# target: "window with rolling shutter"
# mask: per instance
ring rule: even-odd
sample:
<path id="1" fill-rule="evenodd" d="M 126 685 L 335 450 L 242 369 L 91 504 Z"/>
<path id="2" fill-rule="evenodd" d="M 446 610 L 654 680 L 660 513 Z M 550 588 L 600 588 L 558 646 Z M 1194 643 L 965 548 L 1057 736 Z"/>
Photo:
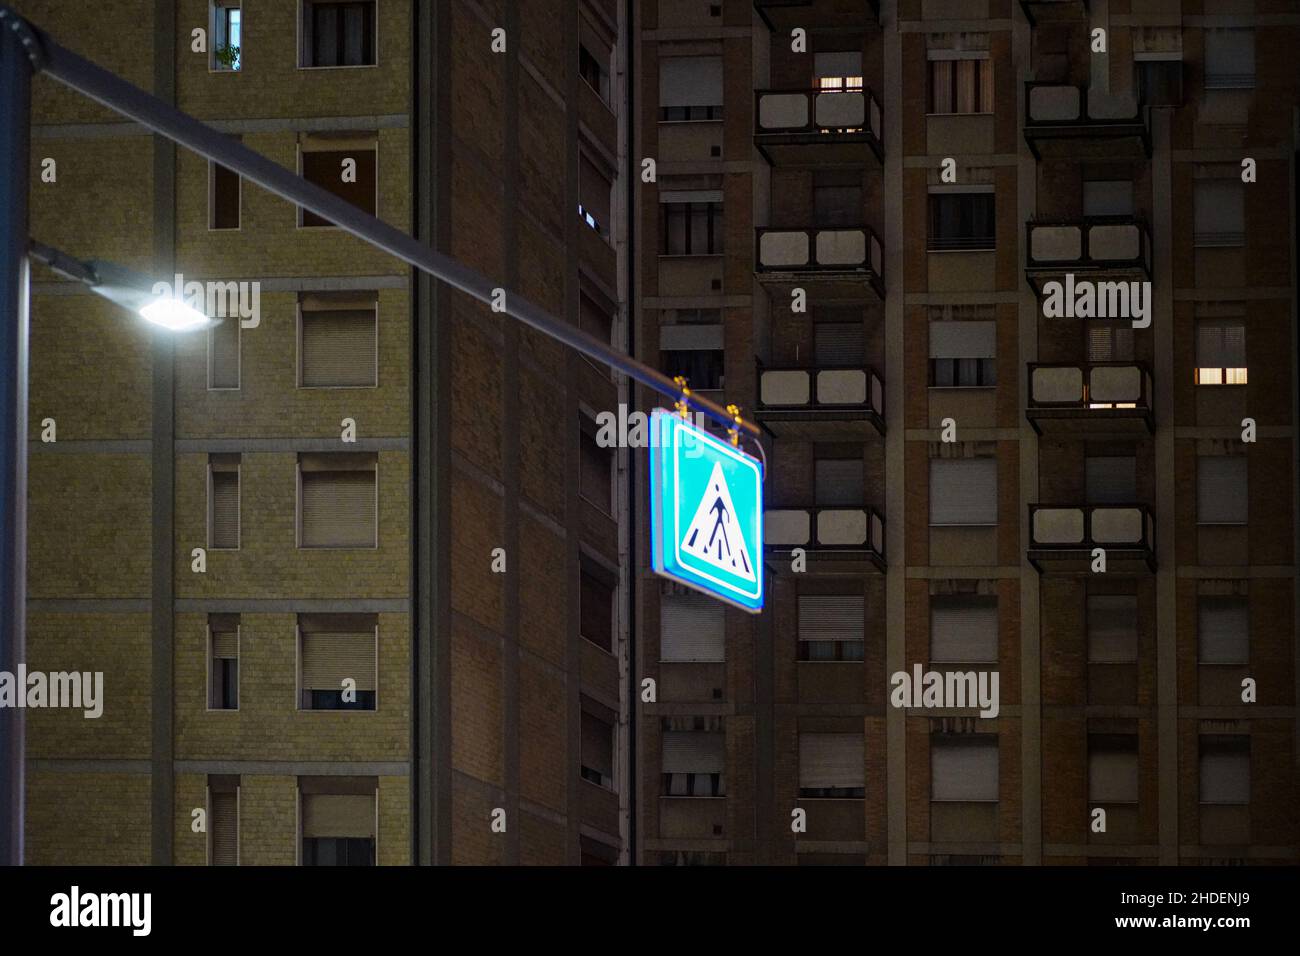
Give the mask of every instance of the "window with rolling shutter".
<path id="1" fill-rule="evenodd" d="M 376 794 L 373 788 L 368 792 L 353 792 L 362 788 L 348 786 L 344 792 L 308 791 L 304 788 L 300 792 L 300 822 L 302 837 L 302 864 L 312 866 L 340 866 L 375 865 L 376 834 Z M 328 787 L 328 781 L 323 781 L 320 786 Z"/>
<path id="2" fill-rule="evenodd" d="M 583 414 L 580 418 L 580 461 L 579 490 L 582 497 L 608 514 L 612 511 L 612 481 L 614 457 L 614 450 L 609 447 L 602 447 L 597 440 L 597 430 L 594 420 Z"/>
<path id="3" fill-rule="evenodd" d="M 1203 320 L 1196 323 L 1196 358 L 1195 381 L 1196 385 L 1244 385 L 1248 383 L 1248 370 L 1245 341 L 1245 324 L 1239 320 Z"/>
<path id="4" fill-rule="evenodd" d="M 377 301 L 373 295 L 340 297 L 313 293 L 300 299 L 299 386 L 305 388 L 349 388 L 377 386 Z"/>
<path id="5" fill-rule="evenodd" d="M 1256 82 L 1255 33 L 1253 29 L 1207 29 L 1204 34 L 1205 48 L 1205 64 L 1204 85 L 1206 90 L 1232 90 L 1253 88 Z"/>
<path id="6" fill-rule="evenodd" d="M 996 326 L 994 322 L 972 321 L 934 321 L 929 324 L 930 382 L 931 387 L 987 387 L 996 385 Z"/>
<path id="7" fill-rule="evenodd" d="M 300 157 L 301 177 L 373 217 L 377 212 L 378 188 L 377 168 L 378 151 L 373 134 L 368 143 L 321 149 L 315 144 L 303 143 Z M 322 228 L 335 227 L 334 223 L 309 210 L 298 207 L 300 228 Z M 345 180 L 344 170 L 354 170 Z"/>
<path id="8" fill-rule="evenodd" d="M 666 662 L 723 661 L 725 657 L 725 610 L 720 602 L 702 595 L 692 594 L 663 595 L 660 606 L 660 659 Z"/>
<path id="9" fill-rule="evenodd" d="M 363 453 L 340 453 L 336 454 L 300 454 L 300 485 L 299 546 L 306 548 L 377 548 L 377 459 L 375 455 Z"/>
<path id="10" fill-rule="evenodd" d="M 707 120 L 721 119 L 723 110 L 723 66 L 721 56 L 666 57 L 659 61 L 659 97 L 660 119 L 664 121 Z"/>
<path id="11" fill-rule="evenodd" d="M 799 796 L 814 798 L 860 798 L 865 796 L 864 740 L 861 734 L 837 733 L 799 733 Z"/>
<path id="12" fill-rule="evenodd" d="M 583 331 L 593 335 L 602 341 L 608 343 L 612 341 L 612 336 L 614 317 L 608 309 L 598 304 L 595 298 L 584 293 L 580 297 L 580 325 Z"/>
<path id="13" fill-rule="evenodd" d="M 1087 343 L 1088 361 L 1092 363 L 1134 361 L 1134 339 L 1131 325 L 1122 326 L 1114 323 L 1090 322 L 1085 324 Z"/>
<path id="14" fill-rule="evenodd" d="M 725 796 L 726 745 L 724 733 L 711 731 L 681 731 L 665 730 L 661 742 L 661 764 L 665 796 Z"/>
<path id="15" fill-rule="evenodd" d="M 610 176 L 603 172 L 592 159 L 584 153 L 580 155 L 579 201 L 579 216 L 589 227 L 606 238 L 610 235 L 611 217 L 611 200 L 612 184 Z"/>
<path id="16" fill-rule="evenodd" d="M 1205 804 L 1245 805 L 1250 803 L 1251 784 L 1250 737 L 1243 735 L 1204 735 L 1200 737 L 1199 762 L 1199 802 Z"/>
<path id="17" fill-rule="evenodd" d="M 798 599 L 798 643 L 799 659 L 806 661 L 860 661 L 864 658 L 865 636 L 865 598 L 861 595 L 800 595 Z"/>
<path id="18" fill-rule="evenodd" d="M 998 509 L 997 494 L 997 463 L 995 458 L 930 459 L 930 524 L 937 526 L 989 526 L 997 524 Z"/>
<path id="19" fill-rule="evenodd" d="M 931 618 L 931 662 L 981 663 L 998 661 L 998 606 L 996 596 L 974 595 L 933 595 L 930 600 Z"/>
<path id="20" fill-rule="evenodd" d="M 211 836 L 210 863 L 215 866 L 238 866 L 238 792 L 211 792 L 209 796 L 210 817 L 208 824 Z"/>
<path id="21" fill-rule="evenodd" d="M 1246 598 L 1237 596 L 1199 596 L 1198 601 L 1198 659 L 1201 664 L 1245 664 L 1249 662 L 1249 608 Z"/>
<path id="22" fill-rule="evenodd" d="M 580 617 L 581 637 L 606 651 L 611 651 L 613 639 L 613 586 L 605 577 L 591 569 L 583 568 L 580 573 Z"/>
<path id="23" fill-rule="evenodd" d="M 609 721 L 584 709 L 581 714 L 580 763 L 580 770 L 582 778 L 607 789 L 614 789 L 613 725 Z"/>
<path id="24" fill-rule="evenodd" d="M 1089 759 L 1089 799 L 1092 803 L 1121 804 L 1136 804 L 1139 797 L 1138 766 L 1138 743 L 1136 735 L 1114 734 L 1091 734 L 1088 739 Z"/>
<path id="25" fill-rule="evenodd" d="M 237 710 L 239 705 L 239 615 L 225 614 L 214 614 L 209 616 L 208 631 L 209 653 L 208 667 L 209 681 L 208 708 L 214 710 Z"/>
<path id="26" fill-rule="evenodd" d="M 236 550 L 240 545 L 240 455 L 209 455 L 209 482 L 208 549 L 213 550 Z"/>
<path id="27" fill-rule="evenodd" d="M 1084 217 L 1105 216 L 1130 216 L 1134 215 L 1133 190 L 1133 182 L 1129 180 L 1084 180 L 1083 185 L 1083 213 Z"/>
<path id="28" fill-rule="evenodd" d="M 862 322 L 818 322 L 813 325 L 814 337 L 814 361 L 817 366 L 823 368 L 846 367 L 858 368 L 865 365 L 865 336 Z"/>
<path id="29" fill-rule="evenodd" d="M 208 330 L 208 389 L 215 390 L 240 389 L 240 333 L 241 323 L 238 317 L 227 317 Z"/>
<path id="30" fill-rule="evenodd" d="M 931 735 L 931 800 L 936 801 L 975 802 L 998 802 L 998 760 L 997 737 L 990 734 L 970 734 L 966 735 Z"/>
<path id="31" fill-rule="evenodd" d="M 372 615 L 303 615 L 299 617 L 300 708 L 304 710 L 375 710 L 377 702 L 377 619 Z"/>
<path id="32" fill-rule="evenodd" d="M 1086 601 L 1086 624 L 1088 640 L 1088 660 L 1093 663 L 1129 663 L 1137 661 L 1137 595 L 1089 595 Z"/>
<path id="33" fill-rule="evenodd" d="M 1247 523 L 1248 514 L 1247 460 L 1244 455 L 1221 455 L 1217 456 L 1199 456 L 1197 460 L 1197 524 L 1214 524 L 1243 525 Z"/>
<path id="34" fill-rule="evenodd" d="M 862 56 L 860 51 L 831 51 L 814 53 L 815 88 L 824 91 L 844 91 L 861 90 L 863 85 Z"/>
<path id="35" fill-rule="evenodd" d="M 860 457 L 848 458 L 819 458 L 815 460 L 815 500 L 818 507 L 833 507 L 862 508 L 865 500 L 864 471 L 864 460 Z"/>
<path id="36" fill-rule="evenodd" d="M 1242 246 L 1245 240 L 1244 225 L 1244 195 L 1242 182 L 1232 179 L 1199 179 L 1194 182 L 1193 204 L 1194 222 L 1194 245 L 1201 247 L 1229 247 Z"/>
<path id="37" fill-rule="evenodd" d="M 1090 456 L 1085 459 L 1085 484 L 1087 503 L 1092 504 L 1131 504 L 1137 500 L 1136 457 L 1130 456 Z"/>

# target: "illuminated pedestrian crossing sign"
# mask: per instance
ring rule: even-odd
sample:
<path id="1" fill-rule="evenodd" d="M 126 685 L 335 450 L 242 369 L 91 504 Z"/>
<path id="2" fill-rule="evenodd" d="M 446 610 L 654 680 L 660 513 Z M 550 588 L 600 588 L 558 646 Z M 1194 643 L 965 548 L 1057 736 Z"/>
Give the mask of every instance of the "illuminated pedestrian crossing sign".
<path id="1" fill-rule="evenodd" d="M 762 466 L 759 461 L 722 440 L 694 426 L 680 416 L 661 409 L 652 413 L 650 449 L 652 540 L 652 570 L 753 613 L 763 610 Z"/>

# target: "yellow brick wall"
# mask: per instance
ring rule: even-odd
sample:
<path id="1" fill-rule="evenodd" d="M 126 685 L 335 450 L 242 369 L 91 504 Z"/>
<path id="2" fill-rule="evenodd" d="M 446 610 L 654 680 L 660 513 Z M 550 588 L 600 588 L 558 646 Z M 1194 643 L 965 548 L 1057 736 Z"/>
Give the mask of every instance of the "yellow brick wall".
<path id="1" fill-rule="evenodd" d="M 150 775 L 141 773 L 33 772 L 29 769 L 27 780 L 27 864 L 40 866 L 59 865 L 147 865 L 150 861 Z"/>

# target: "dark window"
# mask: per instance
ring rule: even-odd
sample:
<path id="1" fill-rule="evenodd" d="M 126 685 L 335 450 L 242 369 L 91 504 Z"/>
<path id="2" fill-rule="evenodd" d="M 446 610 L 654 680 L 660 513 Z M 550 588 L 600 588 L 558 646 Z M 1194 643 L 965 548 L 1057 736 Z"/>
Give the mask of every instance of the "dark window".
<path id="1" fill-rule="evenodd" d="M 1183 68 L 1182 61 L 1140 61 L 1136 64 L 1138 75 L 1138 86 L 1140 101 L 1148 106 L 1181 106 L 1183 102 L 1182 82 Z"/>
<path id="2" fill-rule="evenodd" d="M 324 2 L 318 1 L 303 3 L 303 65 L 309 67 L 365 66 L 375 64 L 375 2 Z"/>
<path id="3" fill-rule="evenodd" d="M 724 774 L 719 773 L 663 773 L 664 794 L 670 796 L 719 797 L 726 795 Z"/>
<path id="4" fill-rule="evenodd" d="M 213 662 L 213 692 L 216 705 L 214 709 L 238 709 L 238 660 L 217 658 Z"/>
<path id="5" fill-rule="evenodd" d="M 935 387 L 979 387 L 996 385 L 996 358 L 931 358 L 930 363 L 930 386 Z"/>
<path id="6" fill-rule="evenodd" d="M 302 156 L 303 177 L 371 215 L 376 213 L 377 167 L 377 149 L 372 148 L 338 151 L 303 151 Z M 331 222 L 303 208 L 301 214 L 303 227 L 332 226 Z M 355 177 L 349 176 L 345 182 L 345 163 L 348 159 L 355 162 Z"/>
<path id="7" fill-rule="evenodd" d="M 798 660 L 803 661 L 830 662 L 839 661 L 843 662 L 864 661 L 865 641 L 820 641 L 800 640 L 798 644 Z"/>
<path id="8" fill-rule="evenodd" d="M 723 108 L 720 104 L 715 106 L 696 106 L 662 107 L 660 113 L 660 120 L 668 121 L 721 120 L 723 115 Z"/>
<path id="9" fill-rule="evenodd" d="M 305 838 L 303 842 L 303 866 L 375 866 L 374 853 L 374 840 L 369 838 Z"/>
<path id="10" fill-rule="evenodd" d="M 662 255 L 714 255 L 722 253 L 722 202 L 700 202 L 696 203 L 662 203 Z"/>
<path id="11" fill-rule="evenodd" d="M 305 692 L 308 696 L 304 709 L 319 710 L 375 710 L 375 691 L 355 691 L 356 700 L 348 702 L 343 699 L 344 691 L 322 690 L 309 690 Z"/>
<path id="12" fill-rule="evenodd" d="M 582 78 L 602 100 L 608 100 L 608 73 L 607 69 L 598 58 L 589 51 L 586 45 L 580 43 L 579 50 L 579 73 Z"/>
<path id="13" fill-rule="evenodd" d="M 211 186 L 210 229 L 238 229 L 240 225 L 240 176 L 225 167 L 211 163 Z"/>
<path id="14" fill-rule="evenodd" d="M 826 228 L 861 226 L 863 218 L 863 195 L 860 177 L 853 172 L 844 173 L 818 171 L 814 179 L 814 223 L 817 227 Z"/>
<path id="15" fill-rule="evenodd" d="M 937 114 L 970 113 L 991 113 L 994 109 L 993 78 L 992 60 L 988 58 L 976 59 L 939 59 L 930 61 L 930 91 L 929 112 Z"/>
<path id="16" fill-rule="evenodd" d="M 994 193 L 939 193 L 929 195 L 929 247 L 930 251 L 953 250 L 992 250 L 995 246 Z"/>
<path id="17" fill-rule="evenodd" d="M 582 420 L 579 488 L 581 496 L 607 513 L 611 511 L 611 475 L 614 453 L 612 448 L 602 447 L 597 441 L 594 422 L 584 416 Z"/>
<path id="18" fill-rule="evenodd" d="M 580 604 L 581 636 L 597 646 L 607 651 L 611 651 L 613 632 L 613 588 L 607 581 L 584 569 L 580 574 Z"/>
<path id="19" fill-rule="evenodd" d="M 691 388 L 697 390 L 718 390 L 724 387 L 724 350 L 691 349 L 663 351 L 663 371 L 670 376 L 684 375 Z"/>

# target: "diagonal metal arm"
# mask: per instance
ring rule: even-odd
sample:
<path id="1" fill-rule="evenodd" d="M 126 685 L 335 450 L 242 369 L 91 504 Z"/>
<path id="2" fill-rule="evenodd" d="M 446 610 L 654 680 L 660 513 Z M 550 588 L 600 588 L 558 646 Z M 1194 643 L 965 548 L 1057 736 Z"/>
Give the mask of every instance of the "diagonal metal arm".
<path id="1" fill-rule="evenodd" d="M 32 59 L 42 71 L 80 93 L 207 158 L 425 272 L 490 305 L 498 287 L 484 276 L 303 178 L 59 45 L 35 26 L 30 27 L 39 47 Z M 504 312 L 676 401 L 682 401 L 718 422 L 758 440 L 761 428 L 708 399 L 682 389 L 672 378 L 622 352 L 581 329 L 562 321 L 507 289 Z M 19 19 L 13 10 L 0 4 L 0 17 Z"/>

